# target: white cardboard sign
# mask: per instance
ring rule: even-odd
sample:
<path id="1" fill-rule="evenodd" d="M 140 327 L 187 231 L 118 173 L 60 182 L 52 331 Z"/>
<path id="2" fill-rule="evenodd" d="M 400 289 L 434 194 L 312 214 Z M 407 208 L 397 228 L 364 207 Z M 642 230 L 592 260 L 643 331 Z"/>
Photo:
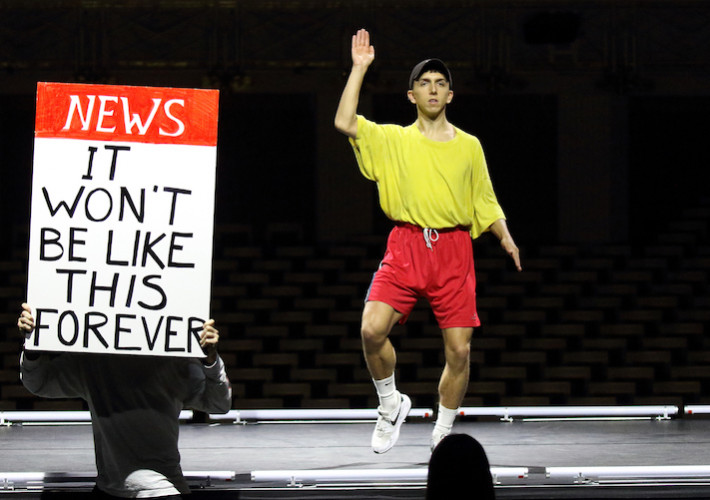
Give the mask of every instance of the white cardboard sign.
<path id="1" fill-rule="evenodd" d="M 208 90 L 49 83 L 38 85 L 33 171 L 27 297 L 35 318 L 36 328 L 25 344 L 25 349 L 34 350 L 176 356 L 204 356 L 198 342 L 203 322 L 209 318 L 211 281 L 218 104 L 218 91 Z"/>

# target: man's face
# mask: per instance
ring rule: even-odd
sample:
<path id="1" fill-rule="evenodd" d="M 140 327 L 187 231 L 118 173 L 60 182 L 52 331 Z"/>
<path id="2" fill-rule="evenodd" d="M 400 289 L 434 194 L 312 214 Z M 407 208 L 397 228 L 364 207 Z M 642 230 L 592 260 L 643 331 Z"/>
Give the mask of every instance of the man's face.
<path id="1" fill-rule="evenodd" d="M 412 89 L 408 92 L 408 96 L 411 102 L 417 105 L 421 110 L 427 114 L 437 114 L 443 110 L 448 103 L 450 103 L 453 97 L 453 91 L 450 90 L 449 83 L 444 75 L 434 70 L 430 70 L 422 74 L 419 79 L 414 81 Z"/>

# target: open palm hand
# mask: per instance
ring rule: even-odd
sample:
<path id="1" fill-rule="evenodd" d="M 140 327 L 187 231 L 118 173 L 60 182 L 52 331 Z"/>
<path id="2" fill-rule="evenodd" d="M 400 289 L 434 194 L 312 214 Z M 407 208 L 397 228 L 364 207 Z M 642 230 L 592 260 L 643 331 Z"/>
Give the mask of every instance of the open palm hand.
<path id="1" fill-rule="evenodd" d="M 366 67 L 370 65 L 374 59 L 375 55 L 374 47 L 370 43 L 370 39 L 369 32 L 364 29 L 360 29 L 352 38 L 352 45 L 351 49 L 353 65 L 361 65 Z"/>

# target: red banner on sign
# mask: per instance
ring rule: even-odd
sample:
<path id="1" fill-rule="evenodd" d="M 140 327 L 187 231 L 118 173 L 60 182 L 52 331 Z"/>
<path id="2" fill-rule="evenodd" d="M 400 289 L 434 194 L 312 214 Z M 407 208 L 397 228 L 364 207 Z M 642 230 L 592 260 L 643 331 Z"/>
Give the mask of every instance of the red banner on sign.
<path id="1" fill-rule="evenodd" d="M 118 142 L 135 142 L 161 144 L 176 144 L 217 146 L 217 123 L 219 92 L 215 90 L 58 83 L 38 83 L 35 137 L 99 140 Z"/>

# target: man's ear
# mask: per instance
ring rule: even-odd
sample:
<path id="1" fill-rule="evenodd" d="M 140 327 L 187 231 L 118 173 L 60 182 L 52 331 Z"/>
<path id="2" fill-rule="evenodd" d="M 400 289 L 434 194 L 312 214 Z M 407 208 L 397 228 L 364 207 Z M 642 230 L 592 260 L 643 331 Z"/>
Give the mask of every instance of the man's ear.
<path id="1" fill-rule="evenodd" d="M 452 90 L 450 90 L 448 94 L 447 100 L 447 104 L 451 103 L 452 99 L 453 99 L 453 95 L 454 95 Z"/>
<path id="2" fill-rule="evenodd" d="M 416 103 L 412 90 L 408 90 L 407 92 L 407 96 L 410 102 L 414 104 Z"/>

